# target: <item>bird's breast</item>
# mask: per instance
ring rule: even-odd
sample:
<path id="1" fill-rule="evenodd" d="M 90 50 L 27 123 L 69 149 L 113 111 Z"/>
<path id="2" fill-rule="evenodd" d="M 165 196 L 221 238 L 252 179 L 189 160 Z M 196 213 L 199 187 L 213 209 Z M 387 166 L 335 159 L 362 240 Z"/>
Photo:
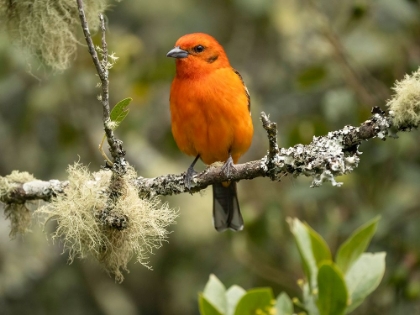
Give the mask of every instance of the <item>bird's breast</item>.
<path id="1" fill-rule="evenodd" d="M 180 150 L 187 154 L 195 156 L 199 154 L 204 163 L 209 164 L 219 161 L 226 161 L 231 152 L 235 162 L 249 148 L 252 138 L 253 130 L 252 123 L 248 107 L 248 100 L 243 83 L 239 77 L 231 68 L 218 70 L 205 76 L 193 78 L 175 78 L 171 88 L 170 105 L 173 136 Z"/>

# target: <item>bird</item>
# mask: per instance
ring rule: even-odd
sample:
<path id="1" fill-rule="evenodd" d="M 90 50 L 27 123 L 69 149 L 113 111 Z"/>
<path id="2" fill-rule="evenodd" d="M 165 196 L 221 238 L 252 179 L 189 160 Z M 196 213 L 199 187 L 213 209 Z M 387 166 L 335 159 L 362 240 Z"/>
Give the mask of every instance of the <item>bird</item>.
<path id="1" fill-rule="evenodd" d="M 221 44 L 213 36 L 203 33 L 192 33 L 180 37 L 176 42 L 174 48 L 167 53 L 167 57 L 175 58 L 176 73 L 171 86 L 169 99 L 171 116 L 171 128 L 174 139 L 180 151 L 195 158 L 185 174 L 185 185 L 190 190 L 193 177 L 195 173 L 194 166 L 199 158 L 207 165 L 223 161 L 222 172 L 229 177 L 236 170 L 234 165 L 239 159 L 250 147 L 253 135 L 253 127 L 250 110 L 251 102 L 249 93 L 240 74 L 231 66 L 227 56 Z M 237 197 L 236 181 L 227 181 L 213 184 L 213 223 L 216 230 L 220 232 L 228 229 L 239 231 L 243 229 L 244 225 Z"/>

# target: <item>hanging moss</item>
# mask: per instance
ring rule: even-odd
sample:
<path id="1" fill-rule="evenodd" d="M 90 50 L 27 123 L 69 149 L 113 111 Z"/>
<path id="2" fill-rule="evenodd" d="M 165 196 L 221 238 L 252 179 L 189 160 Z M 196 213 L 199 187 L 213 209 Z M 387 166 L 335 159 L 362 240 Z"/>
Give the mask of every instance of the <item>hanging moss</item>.
<path id="1" fill-rule="evenodd" d="M 42 62 L 56 70 L 62 70 L 67 69 L 76 56 L 77 45 L 82 37 L 78 8 L 75 0 L 5 0 L 0 0 L 0 21 L 7 27 L 11 40 L 21 46 L 31 54 L 38 56 Z M 98 15 L 106 9 L 107 5 L 107 0 L 84 0 L 84 9 L 89 25 L 91 32 L 96 31 L 99 25 L 99 20 Z"/>

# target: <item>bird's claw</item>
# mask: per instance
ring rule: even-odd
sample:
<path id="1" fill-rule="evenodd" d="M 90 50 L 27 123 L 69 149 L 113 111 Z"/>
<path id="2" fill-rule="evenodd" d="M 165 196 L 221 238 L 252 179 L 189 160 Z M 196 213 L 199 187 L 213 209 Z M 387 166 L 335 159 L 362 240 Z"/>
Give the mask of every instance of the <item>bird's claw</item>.
<path id="1" fill-rule="evenodd" d="M 198 173 L 194 170 L 194 168 L 190 166 L 187 170 L 185 174 L 184 180 L 185 186 L 189 191 L 191 188 L 192 183 L 194 175 Z"/>
<path id="2" fill-rule="evenodd" d="M 234 165 L 233 160 L 231 156 L 229 156 L 229 157 L 222 167 L 221 169 L 222 173 L 228 177 L 229 177 L 233 174 L 232 173 L 236 172 L 236 169 Z"/>

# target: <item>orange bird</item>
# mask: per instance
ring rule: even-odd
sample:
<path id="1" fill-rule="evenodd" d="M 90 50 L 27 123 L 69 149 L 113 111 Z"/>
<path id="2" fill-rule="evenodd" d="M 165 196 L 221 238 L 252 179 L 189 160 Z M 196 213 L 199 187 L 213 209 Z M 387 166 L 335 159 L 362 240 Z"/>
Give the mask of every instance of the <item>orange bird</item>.
<path id="1" fill-rule="evenodd" d="M 230 64 L 223 48 L 212 36 L 202 33 L 196 33 L 183 36 L 177 40 L 174 48 L 167 53 L 167 57 L 172 57 L 176 59 L 176 75 L 172 83 L 170 94 L 170 105 L 173 136 L 180 150 L 187 154 L 196 157 L 186 173 L 185 178 L 186 187 L 190 188 L 195 164 L 199 158 L 208 165 L 218 161 L 225 162 L 222 168 L 223 172 L 229 176 L 239 158 L 247 151 L 251 144 L 253 133 L 253 127 L 250 112 L 250 96 L 241 76 Z M 236 188 L 236 182 L 230 181 L 213 185 L 213 219 L 216 230 L 220 232 L 228 228 L 237 231 L 243 229 L 243 221 L 238 202 Z"/>

